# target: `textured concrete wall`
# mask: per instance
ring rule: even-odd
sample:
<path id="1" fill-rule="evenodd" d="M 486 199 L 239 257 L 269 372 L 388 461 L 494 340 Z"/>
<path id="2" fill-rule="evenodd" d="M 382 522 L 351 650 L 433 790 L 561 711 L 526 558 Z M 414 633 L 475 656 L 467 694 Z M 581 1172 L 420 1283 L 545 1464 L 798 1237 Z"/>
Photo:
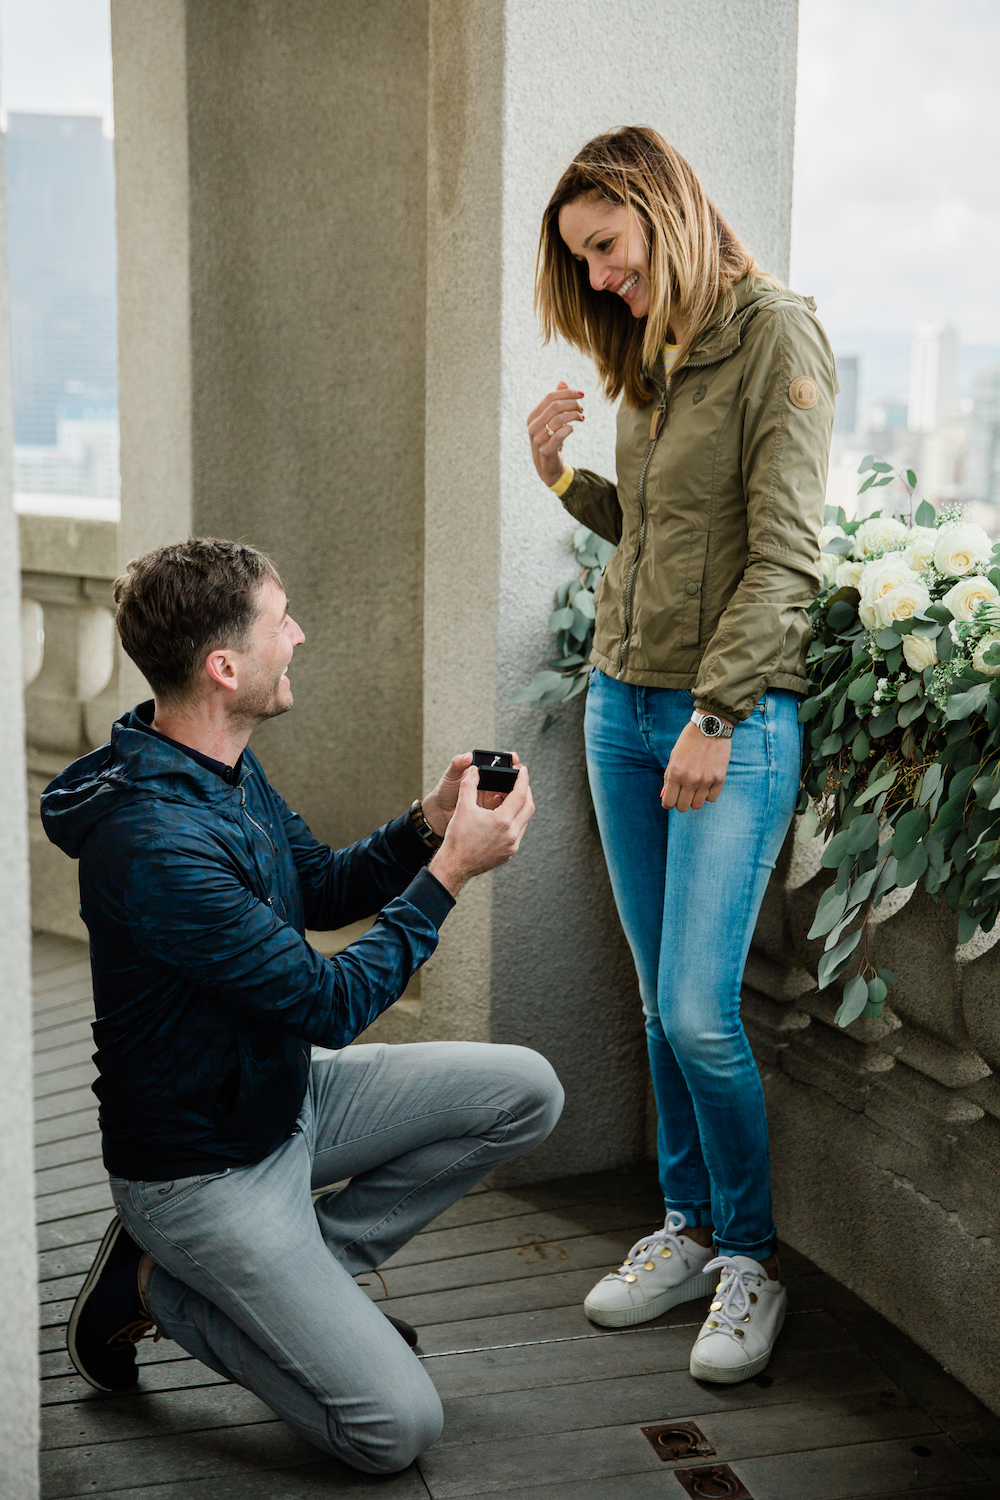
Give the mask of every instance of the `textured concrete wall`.
<path id="1" fill-rule="evenodd" d="M 532 1043 L 551 1057 L 568 1087 L 567 1110 L 554 1138 L 527 1165 L 536 1175 L 601 1167 L 641 1153 L 644 1141 L 646 1071 L 634 977 L 611 904 L 599 845 L 589 828 L 578 703 L 543 737 L 538 712 L 506 706 L 511 693 L 545 663 L 553 587 L 573 570 L 567 542 L 574 525 L 534 476 L 524 426 L 527 410 L 561 377 L 589 392 L 587 425 L 567 447 L 568 460 L 614 474 L 614 413 L 599 400 L 589 364 L 565 348 L 541 349 L 531 307 L 534 258 L 542 209 L 567 161 L 591 135 L 620 124 L 651 122 L 688 154 L 715 198 L 764 263 L 781 275 L 787 269 L 797 10 L 794 3 L 668 4 L 654 14 L 640 3 L 560 5 L 556 0 L 432 0 L 428 241 L 427 515 L 425 645 L 425 782 L 455 745 L 516 746 L 530 767 L 539 809 L 517 861 L 464 896 L 422 981 L 423 1021 L 437 1030 Z"/>
<path id="2" fill-rule="evenodd" d="M 18 535 L 11 494 L 12 432 L 6 256 L 6 230 L 2 178 L 0 174 L 0 639 L 5 643 L 0 658 L 0 911 L 0 1247 L 3 1282 L 0 1346 L 0 1486 L 5 1500 L 34 1500 L 38 1493 L 38 1390 L 36 1253 L 32 1143 L 33 1096 L 28 845 L 20 641 L 21 633 Z"/>
<path id="3" fill-rule="evenodd" d="M 295 716 L 267 727 L 254 742 L 278 785 L 321 836 L 344 843 L 405 807 L 419 787 L 421 731 L 426 95 L 426 7 L 422 0 L 372 0 L 363 7 L 308 0 L 183 5 L 176 0 L 116 0 L 113 9 L 122 320 L 122 539 L 124 556 L 195 531 L 249 540 L 273 553 L 308 641 L 295 660 Z"/>
<path id="4" fill-rule="evenodd" d="M 868 956 L 896 976 L 883 1015 L 841 1029 L 833 1023 L 841 986 L 817 993 L 814 976 L 824 939 L 806 940 L 819 896 L 834 874 L 818 868 L 819 840 L 803 849 L 790 843 L 768 894 L 746 973 L 744 1016 L 765 1082 L 771 1129 L 775 1204 L 779 1233 L 906 1331 L 994 1410 L 1000 1412 L 1000 1314 L 995 1291 L 1000 1272 L 1000 985 L 1000 931 L 957 943 L 957 916 L 922 892 L 890 897 L 877 914 Z"/>

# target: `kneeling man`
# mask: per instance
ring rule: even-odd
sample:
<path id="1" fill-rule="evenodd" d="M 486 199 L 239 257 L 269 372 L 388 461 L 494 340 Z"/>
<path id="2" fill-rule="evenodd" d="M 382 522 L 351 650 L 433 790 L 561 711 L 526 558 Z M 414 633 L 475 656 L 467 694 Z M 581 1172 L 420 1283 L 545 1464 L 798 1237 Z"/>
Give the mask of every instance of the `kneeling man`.
<path id="1" fill-rule="evenodd" d="M 436 1391 L 412 1349 L 414 1330 L 386 1318 L 352 1278 L 377 1267 L 493 1168 L 543 1141 L 562 1108 L 562 1090 L 549 1063 L 526 1048 L 458 1042 L 348 1046 L 402 991 L 436 947 L 439 929 L 467 880 L 504 863 L 516 852 L 533 807 L 526 768 L 507 797 L 478 792 L 470 755 L 456 756 L 430 795 L 368 837 L 338 852 L 320 843 L 268 782 L 246 743 L 256 725 L 293 705 L 286 669 L 302 637 L 271 561 L 250 546 L 198 538 L 133 561 L 115 587 L 122 645 L 153 688 L 154 697 L 115 723 L 110 743 L 66 768 L 42 796 L 48 837 L 80 862 L 81 912 L 90 932 L 103 1149 L 117 1212 L 71 1315 L 68 1343 L 75 1368 L 99 1390 L 127 1390 L 137 1383 L 134 1342 L 153 1326 L 222 1376 L 248 1388 L 315 1445 L 366 1473 L 399 1471 L 439 1435 L 443 1415 Z M 373 927 L 334 958 L 321 957 L 305 940 L 305 929 L 332 930 L 375 915 Z"/>

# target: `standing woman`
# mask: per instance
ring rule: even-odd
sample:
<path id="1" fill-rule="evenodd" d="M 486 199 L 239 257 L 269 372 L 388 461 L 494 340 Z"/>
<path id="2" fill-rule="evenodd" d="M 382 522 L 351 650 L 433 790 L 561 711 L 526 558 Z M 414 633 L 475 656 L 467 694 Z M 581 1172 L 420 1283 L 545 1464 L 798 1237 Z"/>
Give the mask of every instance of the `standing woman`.
<path id="1" fill-rule="evenodd" d="M 592 671 L 585 721 L 588 770 L 615 901 L 637 967 L 658 1116 L 658 1160 L 667 1219 L 591 1290 L 584 1309 L 596 1323 L 623 1327 L 655 1317 L 677 1303 L 718 1290 L 692 1352 L 690 1372 L 700 1379 L 736 1383 L 764 1369 L 784 1319 L 786 1295 L 775 1255 L 766 1117 L 761 1082 L 740 1018 L 740 985 L 758 910 L 796 805 L 801 759 L 800 703 L 810 631 L 806 609 L 821 583 L 819 545 L 836 383 L 833 355 L 811 304 L 766 275 L 712 204 L 688 163 L 649 127 L 631 127 L 592 140 L 566 169 L 544 213 L 535 301 L 547 339 L 557 334 L 594 359 L 607 397 L 618 398 L 617 482 L 565 465 L 561 448 L 583 414 L 582 393 L 561 385 L 542 399 L 527 419 L 536 470 L 573 516 L 618 547 L 598 585 Z"/>

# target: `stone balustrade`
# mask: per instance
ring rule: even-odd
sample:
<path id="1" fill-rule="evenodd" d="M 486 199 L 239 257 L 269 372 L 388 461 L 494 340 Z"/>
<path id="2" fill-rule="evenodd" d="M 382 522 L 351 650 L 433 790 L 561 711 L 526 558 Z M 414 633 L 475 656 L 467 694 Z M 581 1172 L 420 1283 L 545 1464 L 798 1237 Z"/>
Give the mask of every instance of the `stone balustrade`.
<path id="1" fill-rule="evenodd" d="M 1000 1189 L 1000 928 L 959 945 L 956 914 L 917 888 L 888 897 L 873 920 L 868 955 L 895 976 L 883 1014 L 842 1029 L 834 1023 L 842 986 L 817 991 L 815 975 L 824 940 L 807 938 L 819 897 L 836 873 L 819 867 L 820 839 L 804 847 L 790 840 L 769 889 L 745 974 L 743 1015 L 763 1075 L 771 1125 L 775 1204 L 779 1233 L 900 1326 L 995 1410 L 1000 1410 Z"/>
<path id="2" fill-rule="evenodd" d="M 19 516 L 22 581 L 22 622 L 32 885 L 32 913 L 34 929 L 80 938 L 87 936 L 77 913 L 77 865 L 50 844 L 43 832 L 38 813 L 39 796 L 45 785 L 69 762 L 106 741 L 118 709 L 118 654 L 113 621 L 112 582 L 117 572 L 117 523 L 110 521 L 27 514 Z"/>

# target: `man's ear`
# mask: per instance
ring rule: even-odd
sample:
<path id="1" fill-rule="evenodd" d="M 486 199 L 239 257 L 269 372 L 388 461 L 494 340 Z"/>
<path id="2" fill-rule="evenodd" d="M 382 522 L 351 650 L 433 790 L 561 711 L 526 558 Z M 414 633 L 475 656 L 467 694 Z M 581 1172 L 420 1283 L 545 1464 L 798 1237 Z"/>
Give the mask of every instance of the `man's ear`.
<path id="1" fill-rule="evenodd" d="M 238 671 L 234 654 L 223 647 L 209 654 L 205 662 L 205 672 L 210 684 L 234 692 L 238 686 Z"/>

